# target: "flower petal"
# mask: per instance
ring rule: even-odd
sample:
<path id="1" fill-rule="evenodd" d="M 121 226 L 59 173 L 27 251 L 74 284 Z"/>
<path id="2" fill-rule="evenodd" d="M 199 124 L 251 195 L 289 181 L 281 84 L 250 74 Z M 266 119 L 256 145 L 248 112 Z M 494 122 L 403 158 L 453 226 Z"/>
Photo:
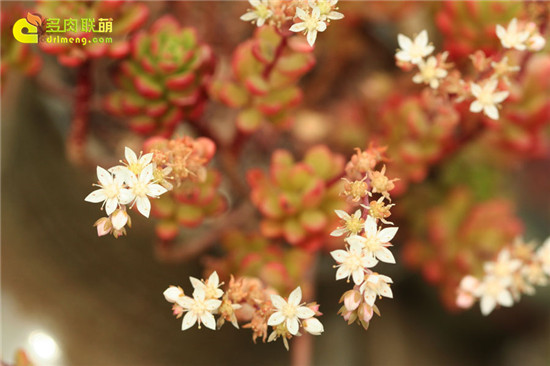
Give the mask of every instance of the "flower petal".
<path id="1" fill-rule="evenodd" d="M 306 23 L 304 22 L 298 22 L 300 23 L 295 23 L 295 24 L 291 26 L 289 30 L 293 32 L 301 32 L 305 30 L 306 28 Z"/>
<path id="2" fill-rule="evenodd" d="M 214 330 L 216 329 L 216 324 L 214 316 L 210 313 L 208 312 L 206 312 L 202 314 L 200 318 L 202 324 L 203 324 L 208 328 Z"/>
<path id="3" fill-rule="evenodd" d="M 156 198 L 166 192 L 167 192 L 167 189 L 158 184 L 149 184 L 147 187 L 148 193 L 146 194 L 150 196 Z"/>
<path id="4" fill-rule="evenodd" d="M 307 34 L 307 40 L 309 44 L 309 45 L 313 47 L 315 43 L 315 41 L 317 37 L 317 30 L 315 29 L 313 30 L 309 30 Z"/>
<path id="5" fill-rule="evenodd" d="M 302 291 L 299 285 L 297 288 L 290 293 L 288 300 L 288 304 L 292 305 L 297 306 L 300 304 L 302 297 Z"/>
<path id="6" fill-rule="evenodd" d="M 311 309 L 305 306 L 301 306 L 297 308 L 296 313 L 297 317 L 301 319 L 305 319 L 313 317 L 315 314 L 315 312 Z"/>
<path id="7" fill-rule="evenodd" d="M 330 254 L 337 262 L 342 263 L 349 255 L 350 254 L 346 251 L 341 249 L 333 251 Z"/>
<path id="8" fill-rule="evenodd" d="M 125 147 L 125 157 L 128 164 L 135 164 L 138 160 L 137 156 L 133 150 L 128 147 Z"/>
<path id="9" fill-rule="evenodd" d="M 136 203 L 138 211 L 144 216 L 148 218 L 150 213 L 151 207 L 151 205 L 148 198 L 146 197 L 137 197 L 136 199 Z"/>
<path id="10" fill-rule="evenodd" d="M 105 194 L 103 189 L 99 189 L 92 192 L 87 196 L 86 195 L 85 201 L 93 203 L 97 203 L 105 201 L 107 198 Z"/>
<path id="11" fill-rule="evenodd" d="M 286 326 L 288 330 L 292 335 L 296 335 L 298 333 L 299 325 L 298 319 L 295 317 L 293 318 L 288 318 L 286 321 Z"/>
<path id="12" fill-rule="evenodd" d="M 393 255 L 391 251 L 385 247 L 382 247 L 378 250 L 377 250 L 375 254 L 378 259 L 383 262 L 392 264 L 396 263 Z"/>
<path id="13" fill-rule="evenodd" d="M 183 318 L 181 331 L 186 330 L 190 328 L 195 324 L 197 320 L 197 316 L 192 312 L 187 312 Z"/>
<path id="14" fill-rule="evenodd" d="M 278 295 L 272 294 L 271 297 L 271 301 L 274 307 L 278 309 L 282 309 L 287 303 L 282 297 Z"/>
<path id="15" fill-rule="evenodd" d="M 99 181 L 102 186 L 105 186 L 110 184 L 113 182 L 113 178 L 111 174 L 106 170 L 103 168 L 99 166 L 97 166 L 96 170 L 98 178 Z"/>
<path id="16" fill-rule="evenodd" d="M 389 227 L 381 230 L 378 234 L 378 239 L 383 243 L 387 243 L 391 241 L 397 233 L 398 229 L 397 227 Z"/>
<path id="17" fill-rule="evenodd" d="M 279 311 L 277 311 L 270 316 L 267 323 L 271 326 L 275 326 L 280 324 L 285 320 L 285 316 Z"/>
<path id="18" fill-rule="evenodd" d="M 397 38 L 398 40 L 399 47 L 404 51 L 405 51 L 411 48 L 412 44 L 412 40 L 408 37 L 402 34 L 398 34 Z"/>
<path id="19" fill-rule="evenodd" d="M 117 208 L 118 206 L 118 202 L 117 198 L 110 198 L 106 200 L 105 208 L 106 212 L 107 215 L 111 215 Z"/>

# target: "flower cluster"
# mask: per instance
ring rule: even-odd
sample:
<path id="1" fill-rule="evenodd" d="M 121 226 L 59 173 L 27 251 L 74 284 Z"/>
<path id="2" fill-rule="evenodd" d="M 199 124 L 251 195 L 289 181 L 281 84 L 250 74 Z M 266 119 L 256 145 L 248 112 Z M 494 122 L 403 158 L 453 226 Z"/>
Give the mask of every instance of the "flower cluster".
<path id="1" fill-rule="evenodd" d="M 247 323 L 242 327 L 252 329 L 254 343 L 257 338 L 270 342 L 281 337 L 288 351 L 288 340 L 295 336 L 301 336 L 300 328 L 313 335 L 320 335 L 324 330 L 322 323 L 314 316 L 319 316 L 318 305 L 314 303 L 306 304 L 302 302 L 302 292 L 300 286 L 292 291 L 287 299 L 282 298 L 275 290 L 265 287 L 258 279 L 243 277 L 236 279 L 232 276 L 225 292 L 220 287 L 218 273 L 213 272 L 205 282 L 190 276 L 191 283 L 194 289 L 191 297 L 185 295 L 181 287 L 171 286 L 164 291 L 165 300 L 174 304 L 172 309 L 177 318 L 183 317 L 182 330 L 187 330 L 197 323 L 200 330 L 202 325 L 213 330 L 221 328 L 227 320 L 239 329 L 239 321 Z M 268 327 L 273 328 L 268 338 Z M 213 315 L 218 315 L 217 323 Z"/>
<path id="2" fill-rule="evenodd" d="M 316 40 L 318 32 L 324 32 L 331 20 L 337 20 L 341 19 L 345 16 L 338 11 L 337 4 L 339 0 L 318 0 L 298 1 L 254 0 L 248 0 L 252 8 L 248 12 L 241 16 L 241 20 L 246 21 L 250 21 L 261 27 L 265 24 L 274 25 L 280 28 L 291 20 L 293 24 L 287 29 L 293 32 L 304 33 L 310 46 L 313 46 Z"/>
<path id="3" fill-rule="evenodd" d="M 164 241 L 173 240 L 178 234 L 181 226 L 188 227 L 198 226 L 207 217 L 217 216 L 226 210 L 227 204 L 225 197 L 219 193 L 219 187 L 221 183 L 221 174 L 216 170 L 207 166 L 211 161 L 216 151 L 216 146 L 210 138 L 201 137 L 194 139 L 188 136 L 184 136 L 170 140 L 159 137 L 153 137 L 145 141 L 144 150 L 153 154 L 152 161 L 156 167 L 154 174 L 159 183 L 171 192 L 154 201 L 152 207 L 152 215 L 161 219 L 156 228 L 157 236 Z"/>
<path id="4" fill-rule="evenodd" d="M 465 276 L 460 283 L 456 300 L 458 306 L 462 308 L 469 308 L 479 299 L 482 315 L 488 315 L 499 305 L 509 307 L 520 300 L 522 294 L 532 295 L 536 292 L 534 286 L 546 286 L 549 280 L 550 272 L 550 237 L 537 249 L 535 243 L 527 243 L 518 237 L 511 246 L 503 248 L 499 253 L 495 261 L 485 262 L 483 266 L 483 274 L 480 279 L 470 275 Z"/>
<path id="5" fill-rule="evenodd" d="M 145 217 L 149 217 L 151 209 L 149 198 L 157 198 L 168 191 L 161 185 L 162 179 L 155 177 L 156 164 L 151 162 L 154 154 L 150 153 L 139 157 L 130 148 L 126 147 L 124 165 L 119 165 L 106 170 L 98 165 L 97 172 L 99 184 L 94 184 L 100 188 L 92 192 L 84 200 L 93 203 L 102 203 L 102 210 L 104 206 L 107 216 L 99 219 L 95 224 L 99 237 L 111 233 L 116 237 L 126 234 L 125 225 L 131 226 L 131 222 L 126 209 L 126 204 L 131 208 L 135 205 L 140 213 Z"/>
<path id="6" fill-rule="evenodd" d="M 510 96 L 508 75 L 520 70 L 519 66 L 509 63 L 509 57 L 504 54 L 487 58 L 482 51 L 475 52 L 471 57 L 475 67 L 479 74 L 468 82 L 462 79 L 460 73 L 456 70 L 450 75 L 450 71 L 453 65 L 446 62 L 449 52 L 444 52 L 426 59 L 434 50 L 434 46 L 429 43 L 427 31 L 423 30 L 413 40 L 401 34 L 397 35 L 400 48 L 395 55 L 399 66 L 405 70 L 409 70 L 416 66 L 419 71 L 413 78 L 413 82 L 427 84 L 433 89 L 438 89 L 442 93 L 454 96 L 455 102 L 460 102 L 466 98 L 473 98 L 469 108 L 471 112 L 477 113 L 481 112 L 492 120 L 499 120 L 499 104 Z M 506 29 L 500 25 L 496 25 L 496 33 L 505 49 L 537 51 L 544 47 L 545 41 L 534 22 L 518 25 L 518 21 L 514 17 Z"/>
<path id="7" fill-rule="evenodd" d="M 377 265 L 379 261 L 387 263 L 396 263 L 393 255 L 388 248 L 398 229 L 397 227 L 387 227 L 382 229 L 378 221 L 387 224 L 393 224 L 385 219 L 390 215 L 389 210 L 394 204 L 385 203 L 385 199 L 391 203 L 389 193 L 393 188 L 393 181 L 385 177 L 385 166 L 379 171 L 374 169 L 382 159 L 383 150 L 372 147 L 365 151 L 358 150 L 347 165 L 346 170 L 347 175 L 346 182 L 349 187 L 342 192 L 360 207 L 351 215 L 344 211 L 336 210 L 337 216 L 341 218 L 344 223 L 330 234 L 337 237 L 345 236 L 346 249 L 332 250 L 331 254 L 337 263 L 336 280 L 347 278 L 348 283 L 351 276 L 355 288 L 344 293 L 340 301 L 345 303 L 339 312 L 349 324 L 358 321 L 366 330 L 374 313 L 380 314 L 375 302 L 377 296 L 392 298 L 393 296 L 390 286 L 393 282 L 391 278 L 373 271 L 372 268 Z M 380 199 L 369 202 L 369 198 L 378 193 Z M 347 179 L 352 177 L 353 183 Z"/>

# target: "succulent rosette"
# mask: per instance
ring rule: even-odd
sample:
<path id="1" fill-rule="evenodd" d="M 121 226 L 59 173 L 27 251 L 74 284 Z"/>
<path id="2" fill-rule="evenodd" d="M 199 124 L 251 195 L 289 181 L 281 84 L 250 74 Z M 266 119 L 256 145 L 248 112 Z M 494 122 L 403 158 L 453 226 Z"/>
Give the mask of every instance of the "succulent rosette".
<path id="1" fill-rule="evenodd" d="M 185 119 L 195 120 L 202 114 L 206 101 L 205 88 L 209 81 L 214 67 L 214 58 L 210 47 L 200 42 L 194 29 L 181 27 L 173 16 L 164 16 L 156 21 L 148 31 L 141 31 L 132 40 L 130 57 L 123 62 L 116 80 L 118 90 L 107 96 L 106 107 L 110 112 L 122 118 L 128 118 L 130 128 L 141 134 L 153 134 L 169 137 L 178 123 Z"/>
<path id="2" fill-rule="evenodd" d="M 212 84 L 211 94 L 228 106 L 239 110 L 236 120 L 237 128 L 241 131 L 249 133 L 259 129 L 263 123 L 268 122 L 282 128 L 287 127 L 291 124 L 292 120 L 289 112 L 302 101 L 302 91 L 296 84 L 301 77 L 314 66 L 315 61 L 311 53 L 312 48 L 296 37 L 291 38 L 283 37 L 275 27 L 265 26 L 256 30 L 253 38 L 241 44 L 234 53 L 231 65 L 233 76 L 230 80 L 219 80 Z"/>
<path id="3" fill-rule="evenodd" d="M 161 219 L 156 228 L 157 235 L 161 240 L 169 241 L 176 238 L 181 227 L 198 227 L 205 219 L 218 216 L 227 210 L 227 199 L 219 192 L 219 188 L 221 181 L 221 175 L 218 171 L 211 169 L 207 169 L 204 181 L 199 182 L 188 180 L 161 197 L 161 198 L 152 202 L 152 215 Z"/>
<path id="4" fill-rule="evenodd" d="M 263 215 L 263 219 L 261 223 L 261 233 L 269 238 L 282 238 L 292 245 L 296 245 L 309 250 L 317 250 L 324 246 L 330 246 L 330 232 L 337 226 L 339 219 L 332 213 L 337 209 L 344 209 L 346 205 L 345 200 L 338 196 L 342 186 L 339 177 L 343 175 L 344 163 L 344 158 L 340 155 L 332 153 L 326 146 L 317 146 L 308 150 L 302 162 L 296 162 L 289 151 L 283 150 L 276 150 L 272 156 L 270 171 L 267 176 L 261 169 L 250 170 L 247 177 L 251 188 L 251 200 Z"/>
<path id="5" fill-rule="evenodd" d="M 57 55 L 59 61 L 63 66 L 76 67 L 92 58 L 104 57 L 121 58 L 130 52 L 129 35 L 143 25 L 148 17 L 149 11 L 146 5 L 132 2 L 116 1 L 39 1 L 34 11 L 46 19 L 42 26 L 42 36 L 47 41 L 39 43 L 41 49 L 45 52 Z M 86 38 L 88 42 L 59 43 L 47 42 L 48 37 L 56 38 L 56 36 L 65 37 Z M 74 29 L 64 32 L 66 20 L 74 22 Z M 101 20 L 111 22 L 112 31 L 108 33 L 108 26 L 104 24 L 105 30 L 100 27 Z M 95 37 L 104 42 L 91 42 Z M 51 32 L 51 30 L 58 30 L 58 32 Z M 110 37 L 111 41 L 105 39 Z"/>

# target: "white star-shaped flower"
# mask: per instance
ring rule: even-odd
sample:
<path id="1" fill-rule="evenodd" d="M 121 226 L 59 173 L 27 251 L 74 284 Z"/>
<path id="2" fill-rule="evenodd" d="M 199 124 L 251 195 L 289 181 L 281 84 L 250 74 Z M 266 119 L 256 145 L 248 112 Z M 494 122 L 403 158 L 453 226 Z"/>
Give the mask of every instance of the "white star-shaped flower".
<path id="1" fill-rule="evenodd" d="M 250 10 L 239 18 L 244 21 L 249 21 L 256 22 L 257 27 L 260 27 L 264 25 L 267 19 L 269 19 L 273 14 L 272 10 L 269 9 L 269 4 L 268 0 L 249 0 L 250 5 L 254 8 Z"/>
<path id="2" fill-rule="evenodd" d="M 128 147 L 125 147 L 125 156 L 126 162 L 121 162 L 125 165 L 120 165 L 110 168 L 109 171 L 115 175 L 119 175 L 125 178 L 125 182 L 129 172 L 134 173 L 136 176 L 140 174 L 143 169 L 151 163 L 153 157 L 153 153 L 149 153 L 141 156 L 141 152 L 139 158 L 133 150 Z"/>
<path id="3" fill-rule="evenodd" d="M 280 295 L 271 295 L 271 301 L 273 305 L 277 310 L 268 318 L 268 325 L 272 326 L 276 326 L 284 322 L 285 322 L 286 327 L 290 334 L 295 335 L 298 333 L 299 325 L 299 319 L 307 319 L 311 318 L 316 314 L 313 310 L 300 304 L 302 296 L 301 288 L 297 287 L 294 291 L 291 292 L 287 302 Z"/>
<path id="4" fill-rule="evenodd" d="M 328 21 L 333 20 L 339 20 L 344 18 L 343 14 L 334 10 L 339 0 L 308 0 L 308 3 L 311 8 L 318 7 L 320 10 L 321 19 L 325 21 L 328 19 Z"/>
<path id="5" fill-rule="evenodd" d="M 138 178 L 133 172 L 125 175 L 126 182 L 137 206 L 138 211 L 145 217 L 149 217 L 151 206 L 148 196 L 153 198 L 157 198 L 168 190 L 165 188 L 158 184 L 154 183 L 153 178 L 153 164 L 149 164 L 141 171 Z"/>
<path id="6" fill-rule="evenodd" d="M 379 260 L 386 263 L 396 263 L 392 253 L 387 247 L 389 243 L 394 237 L 398 230 L 398 227 L 390 227 L 379 230 L 377 226 L 376 221 L 370 214 L 365 221 L 365 231 L 364 236 L 351 236 L 346 239 L 350 244 L 356 245 L 364 249 L 368 253 Z"/>
<path id="7" fill-rule="evenodd" d="M 219 283 L 219 278 L 215 270 L 210 276 L 206 283 L 194 277 L 190 277 L 190 280 L 195 290 L 199 288 L 205 292 L 207 298 L 211 299 L 212 298 L 219 298 L 223 296 L 224 292 L 218 287 L 222 284 Z"/>
<path id="8" fill-rule="evenodd" d="M 439 80 L 445 78 L 448 74 L 446 70 L 442 68 L 437 67 L 437 61 L 436 57 L 432 56 L 428 58 L 426 62 L 422 60 L 418 63 L 418 67 L 420 72 L 415 75 L 412 80 L 416 83 L 422 83 L 429 84 L 431 88 L 435 89 L 439 87 Z"/>
<path id="9" fill-rule="evenodd" d="M 186 310 L 187 312 L 183 318 L 182 325 L 182 330 L 188 329 L 198 322 L 199 329 L 201 328 L 201 324 L 203 324 L 208 328 L 215 330 L 216 326 L 215 318 L 212 313 L 216 311 L 221 306 L 221 300 L 211 299 L 206 299 L 205 292 L 200 288 L 196 288 L 193 293 L 193 298 L 186 296 L 176 298 L 176 303 Z M 172 296 L 176 295 L 176 291 L 172 290 L 173 293 L 169 293 L 168 296 Z M 167 295 L 164 296 L 168 299 Z"/>
<path id="10" fill-rule="evenodd" d="M 119 204 L 126 204 L 131 202 L 133 198 L 131 192 L 123 186 L 124 178 L 118 174 L 114 176 L 106 170 L 98 166 L 97 169 L 97 174 L 100 185 L 95 185 L 101 188 L 90 193 L 84 200 L 88 202 L 95 203 L 103 202 L 107 215 L 111 215 L 117 208 Z"/>
<path id="11" fill-rule="evenodd" d="M 365 269 L 374 267 L 378 262 L 374 257 L 362 249 L 361 245 L 350 243 L 348 250 L 335 250 L 330 253 L 333 258 L 339 263 L 337 272 L 336 273 L 336 280 L 347 278 L 352 277 L 355 284 L 359 285 L 363 282 L 365 275 Z"/>
<path id="12" fill-rule="evenodd" d="M 483 111 L 483 113 L 493 120 L 498 120 L 499 114 L 497 106 L 508 97 L 509 93 L 508 91 L 503 91 L 495 92 L 498 84 L 498 80 L 492 79 L 487 82 L 482 86 L 472 82 L 471 85 L 471 93 L 477 99 L 470 104 L 470 111 L 476 113 Z"/>
<path id="13" fill-rule="evenodd" d="M 434 50 L 434 46 L 429 44 L 428 35 L 427 31 L 423 30 L 415 37 L 414 41 L 407 37 L 402 34 L 398 34 L 398 43 L 400 48 L 396 54 L 396 58 L 401 61 L 405 62 L 409 62 L 413 64 L 419 64 L 422 59 L 427 56 L 431 54 Z"/>
<path id="14" fill-rule="evenodd" d="M 493 311 L 497 304 L 508 307 L 513 306 L 513 298 L 508 288 L 510 284 L 509 278 L 501 278 L 494 276 L 486 276 L 484 279 L 476 289 L 475 295 L 481 299 L 480 302 L 481 311 L 483 315 L 488 315 Z"/>
<path id="15" fill-rule="evenodd" d="M 496 25 L 496 33 L 501 42 L 502 46 L 505 48 L 513 48 L 521 51 L 526 49 L 526 42 L 530 35 L 528 31 L 519 31 L 516 17 L 510 21 L 510 23 L 506 29 L 500 25 Z"/>
<path id="16" fill-rule="evenodd" d="M 338 237 L 345 234 L 352 235 L 356 235 L 363 230 L 363 221 L 361 218 L 362 214 L 360 208 L 352 215 L 350 215 L 346 212 L 342 210 L 335 210 L 335 212 L 344 222 L 343 226 L 339 227 L 330 233 L 331 236 Z"/>
<path id="17" fill-rule="evenodd" d="M 369 275 L 363 284 L 361 285 L 360 290 L 363 294 L 365 301 L 369 306 L 373 306 L 377 296 L 382 296 L 390 298 L 393 298 L 393 294 L 389 284 L 393 283 L 392 279 L 387 276 L 373 273 Z"/>
<path id="18" fill-rule="evenodd" d="M 298 22 L 291 26 L 290 31 L 295 32 L 305 32 L 307 35 L 307 40 L 310 46 L 314 45 L 318 32 L 322 32 L 326 30 L 327 26 L 325 22 L 321 18 L 321 13 L 319 7 L 315 6 L 317 7 L 313 7 L 311 14 L 308 13 L 298 6 L 296 9 L 296 16 L 302 20 L 302 22 Z"/>
<path id="19" fill-rule="evenodd" d="M 522 261 L 518 259 L 511 258 L 511 252 L 507 249 L 503 249 L 499 254 L 496 261 L 492 262 L 488 262 L 484 263 L 484 270 L 487 275 L 492 275 L 497 277 L 506 278 L 511 278 L 514 272 L 515 272 L 522 266 Z"/>

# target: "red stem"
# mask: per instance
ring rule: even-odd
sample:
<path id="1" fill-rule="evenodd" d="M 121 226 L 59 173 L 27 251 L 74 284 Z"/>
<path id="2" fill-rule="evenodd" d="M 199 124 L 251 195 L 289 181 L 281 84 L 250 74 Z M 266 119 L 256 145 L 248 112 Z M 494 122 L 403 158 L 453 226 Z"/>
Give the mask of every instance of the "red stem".
<path id="1" fill-rule="evenodd" d="M 81 164 L 85 161 L 85 147 L 89 121 L 90 99 L 92 92 L 91 69 L 91 62 L 87 61 L 78 68 L 77 84 L 75 90 L 75 104 L 74 113 L 66 145 L 67 154 L 70 161 Z"/>

